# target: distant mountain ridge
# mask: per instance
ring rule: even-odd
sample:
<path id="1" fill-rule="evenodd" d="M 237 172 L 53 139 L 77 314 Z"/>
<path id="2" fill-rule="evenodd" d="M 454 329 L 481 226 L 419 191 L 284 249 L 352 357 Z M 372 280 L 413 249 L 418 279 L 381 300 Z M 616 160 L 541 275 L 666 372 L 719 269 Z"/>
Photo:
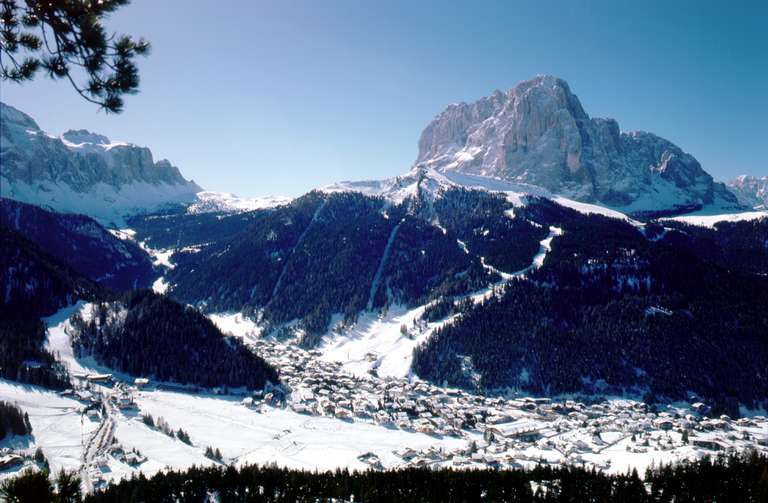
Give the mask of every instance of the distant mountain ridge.
<path id="1" fill-rule="evenodd" d="M 128 143 L 112 143 L 107 137 L 84 130 L 70 130 L 58 138 L 46 134 L 29 115 L 0 102 L 0 162 L 3 168 L 0 178 L 2 185 L 2 197 L 47 207 L 59 212 L 88 214 L 106 224 L 119 224 L 125 214 L 154 210 L 170 203 L 189 203 L 195 201 L 195 195 L 202 190 L 195 182 L 184 179 L 179 170 L 166 160 L 154 161 L 151 150 Z"/>
<path id="2" fill-rule="evenodd" d="M 505 93 L 498 91 L 471 104 L 461 103 L 450 105 L 427 126 L 421 135 L 416 166 L 431 168 L 441 172 L 457 172 L 503 179 L 508 181 L 536 185 L 579 201 L 599 203 L 619 209 L 627 213 L 676 210 L 689 211 L 707 206 L 734 210 L 739 208 L 738 200 L 723 184 L 715 182 L 694 157 L 667 140 L 646 132 L 622 132 L 614 119 L 590 118 L 564 80 L 551 76 L 539 76 L 520 83 Z"/>
<path id="3" fill-rule="evenodd" d="M 742 204 L 757 209 L 768 209 L 768 176 L 758 177 L 747 175 L 742 175 L 728 182 L 728 187 L 737 197 Z"/>

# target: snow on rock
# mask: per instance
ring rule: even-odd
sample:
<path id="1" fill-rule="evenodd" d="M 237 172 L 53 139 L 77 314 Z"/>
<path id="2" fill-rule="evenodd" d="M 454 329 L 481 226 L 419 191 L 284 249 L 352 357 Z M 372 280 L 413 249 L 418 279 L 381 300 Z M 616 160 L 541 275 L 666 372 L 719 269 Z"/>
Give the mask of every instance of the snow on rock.
<path id="1" fill-rule="evenodd" d="M 454 172 L 492 177 L 539 186 L 572 199 L 603 204 L 633 212 L 669 210 L 692 205 L 728 204 L 735 209 L 739 206 L 735 196 L 703 170 L 695 158 L 667 140 L 646 132 L 623 133 L 614 119 L 590 118 L 566 82 L 545 74 L 520 83 L 506 92 L 497 91 L 473 103 L 451 104 L 422 131 L 416 166 L 436 169 L 442 173 Z"/>
<path id="2" fill-rule="evenodd" d="M 79 213 L 91 216 L 108 226 L 122 226 L 125 216 L 160 209 L 166 206 L 191 203 L 201 188 L 192 181 L 185 180 L 178 169 L 165 160 L 154 161 L 150 149 L 123 142 L 110 142 L 108 138 L 85 130 L 68 131 L 60 137 L 54 137 L 42 131 L 32 118 L 10 106 L 0 102 L 0 155 L 4 161 L 0 183 L 4 197 L 50 208 L 62 213 Z"/>
<path id="3" fill-rule="evenodd" d="M 757 177 L 746 175 L 741 175 L 727 183 L 728 188 L 735 194 L 741 203 L 748 207 L 756 209 L 768 209 L 768 176 Z"/>
<path id="4" fill-rule="evenodd" d="M 196 200 L 188 206 L 187 213 L 194 214 L 212 212 L 243 212 L 271 208 L 289 203 L 292 198 L 279 196 L 268 196 L 252 198 L 242 198 L 230 193 L 207 191 L 201 191 L 196 194 Z"/>
<path id="5" fill-rule="evenodd" d="M 528 202 L 529 196 L 549 199 L 556 203 L 584 214 L 597 214 L 622 220 L 641 228 L 642 223 L 632 218 L 622 211 L 603 205 L 579 201 L 555 194 L 544 188 L 529 184 L 510 181 L 496 177 L 453 171 L 440 172 L 431 168 L 415 168 L 405 174 L 394 178 L 379 181 L 341 182 L 321 188 L 323 192 L 358 192 L 371 197 L 382 197 L 394 204 L 399 204 L 409 197 L 426 197 L 431 200 L 438 198 L 446 191 L 452 188 L 463 188 L 504 194 L 508 201 L 516 207 L 524 207 Z M 507 211 L 509 218 L 514 218 L 514 209 Z"/>
<path id="6" fill-rule="evenodd" d="M 125 227 L 125 217 L 129 215 L 154 211 L 176 204 L 184 204 L 194 201 L 195 195 L 199 188 L 180 184 L 152 183 L 137 181 L 115 186 L 102 182 L 95 183 L 85 191 L 76 190 L 66 182 L 45 180 L 28 183 L 21 180 L 13 180 L 3 175 L 0 179 L 0 184 L 4 187 L 3 196 L 23 202 L 49 208 L 60 213 L 73 213 L 89 215 L 107 227 Z"/>

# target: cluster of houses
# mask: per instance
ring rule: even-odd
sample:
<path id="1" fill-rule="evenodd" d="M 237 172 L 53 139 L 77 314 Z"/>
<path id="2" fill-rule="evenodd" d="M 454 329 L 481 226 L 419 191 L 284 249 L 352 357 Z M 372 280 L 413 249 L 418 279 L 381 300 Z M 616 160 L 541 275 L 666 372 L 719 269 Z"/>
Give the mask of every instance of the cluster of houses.
<path id="1" fill-rule="evenodd" d="M 513 467 L 530 462 L 582 463 L 619 443 L 628 451 L 637 453 L 678 449 L 695 449 L 709 451 L 752 448 L 768 450 L 768 420 L 761 416 L 733 420 L 725 415 L 715 419 L 704 417 L 706 406 L 697 402 L 686 408 L 670 408 L 666 411 L 654 412 L 644 403 L 628 400 L 614 400 L 588 404 L 571 400 L 555 402 L 547 398 L 507 398 L 479 395 L 456 389 L 439 387 L 423 381 L 350 374 L 337 362 L 322 360 L 320 352 L 260 339 L 254 343 L 258 354 L 280 369 L 281 379 L 288 388 L 283 405 L 298 413 L 379 424 L 386 427 L 418 432 L 440 437 L 456 437 L 466 439 L 466 447 L 449 451 L 436 447 L 420 451 L 405 448 L 395 453 L 405 465 L 492 466 Z M 374 453 L 363 453 L 358 459 L 376 469 L 383 465 Z M 266 397 L 256 396 L 246 405 L 257 406 Z M 592 462 L 598 468 L 607 468 L 610 464 Z"/>
<path id="2" fill-rule="evenodd" d="M 487 396 L 434 385 L 417 379 L 380 377 L 373 373 L 357 375 L 345 371 L 340 362 L 324 360 L 320 352 L 283 344 L 267 339 L 253 341 L 256 352 L 280 370 L 281 385 L 271 386 L 245 397 L 241 404 L 256 410 L 267 406 L 285 407 L 302 414 L 375 424 L 388 428 L 423 433 L 434 437 L 463 439 L 460 447 L 449 449 L 437 441 L 429 447 L 418 450 L 406 447 L 393 452 L 401 466 L 499 467 L 510 468 L 542 463 L 587 465 L 600 469 L 609 469 L 612 456 L 603 454 L 611 449 L 633 454 L 673 451 L 683 456 L 751 449 L 768 452 L 768 420 L 762 416 L 734 420 L 726 416 L 706 418 L 707 406 L 701 402 L 657 412 L 644 403 L 630 400 L 613 400 L 589 403 L 572 400 L 555 401 L 545 398 Z M 134 395 L 140 391 L 151 389 L 148 378 L 138 378 L 132 383 L 115 382 L 109 374 L 75 376 L 77 387 L 66 392 L 87 405 L 84 410 L 98 421 L 104 408 L 115 411 L 135 408 Z M 144 459 L 136 453 L 120 452 L 119 446 L 113 446 L 112 457 L 131 465 L 140 464 Z M 390 468 L 376 453 L 360 453 L 359 461 L 375 469 Z M 6 456 L 3 460 L 9 466 L 19 460 Z"/>

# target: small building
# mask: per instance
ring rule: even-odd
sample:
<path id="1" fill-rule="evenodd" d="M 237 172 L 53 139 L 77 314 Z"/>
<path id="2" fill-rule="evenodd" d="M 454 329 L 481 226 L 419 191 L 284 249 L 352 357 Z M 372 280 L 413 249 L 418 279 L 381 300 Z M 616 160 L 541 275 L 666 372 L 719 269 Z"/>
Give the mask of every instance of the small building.
<path id="1" fill-rule="evenodd" d="M 539 429 L 535 423 L 531 421 L 522 420 L 508 423 L 499 424 L 488 427 L 489 433 L 498 438 L 507 438 L 527 442 L 533 442 L 542 437 Z"/>
<path id="2" fill-rule="evenodd" d="M 85 377 L 89 382 L 96 383 L 109 383 L 112 379 L 112 374 L 89 374 Z"/>
<path id="3" fill-rule="evenodd" d="M 115 400 L 116 405 L 121 409 L 129 409 L 135 407 L 135 404 L 132 396 L 128 394 L 120 394 Z"/>

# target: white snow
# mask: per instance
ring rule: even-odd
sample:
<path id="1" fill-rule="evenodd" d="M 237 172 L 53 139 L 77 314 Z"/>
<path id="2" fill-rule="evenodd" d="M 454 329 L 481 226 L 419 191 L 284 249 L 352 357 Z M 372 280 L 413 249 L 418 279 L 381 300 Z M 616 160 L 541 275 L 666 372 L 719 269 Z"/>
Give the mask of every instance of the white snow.
<path id="1" fill-rule="evenodd" d="M 80 413 L 82 406 L 79 402 L 58 395 L 54 392 L 35 386 L 20 384 L 0 378 L 0 400 L 16 404 L 28 414 L 33 431 L 34 447 L 40 447 L 50 464 L 51 472 L 56 473 L 62 469 L 71 470 L 79 469 L 83 451 L 82 439 L 96 429 L 96 424 L 88 420 L 84 420 Z"/>
<path id="2" fill-rule="evenodd" d="M 243 212 L 271 208 L 289 203 L 292 198 L 279 196 L 267 196 L 251 198 L 240 197 L 230 193 L 209 191 L 201 191 L 196 194 L 196 199 L 187 209 L 187 213 L 194 214 L 209 212 Z"/>
<path id="3" fill-rule="evenodd" d="M 263 413 L 241 406 L 239 398 L 184 394 L 160 391 L 140 393 L 137 401 L 142 412 L 149 412 L 156 418 L 161 416 L 172 426 L 178 425 L 188 432 L 193 443 L 201 449 L 208 445 L 219 448 L 226 459 L 235 460 L 237 464 L 262 464 L 274 462 L 279 465 L 314 470 L 323 470 L 344 467 L 364 469 L 368 466 L 356 459 L 360 454 L 371 451 L 379 455 L 385 465 L 393 466 L 398 460 L 391 451 L 406 446 L 420 448 L 438 444 L 453 447 L 463 446 L 465 441 L 454 438 L 438 439 L 423 434 L 389 429 L 374 424 L 344 421 L 333 418 L 303 415 L 289 410 L 266 407 Z"/>
<path id="4" fill-rule="evenodd" d="M 262 335 L 262 329 L 257 323 L 240 313 L 214 313 L 206 315 L 223 333 L 232 335 L 245 340 L 254 339 Z"/>
<path id="5" fill-rule="evenodd" d="M 413 329 L 413 322 L 423 314 L 426 305 L 411 309 L 401 306 L 391 306 L 383 316 L 372 310 L 361 314 L 356 325 L 339 332 L 330 331 L 323 339 L 323 343 L 318 349 L 322 354 L 322 360 L 342 362 L 345 370 L 355 375 L 366 375 L 371 368 L 376 368 L 379 376 L 403 377 L 409 375 L 413 349 L 428 338 L 432 330 L 442 323 L 430 323 L 427 330 L 415 336 L 401 333 L 401 326 L 405 325 L 407 329 Z"/>
<path id="6" fill-rule="evenodd" d="M 193 184 L 180 184 L 174 185 L 163 183 L 154 184 L 145 182 L 134 182 L 117 188 L 101 182 L 96 184 L 86 192 L 75 191 L 68 184 L 43 181 L 32 185 L 19 181 L 10 182 L 6 177 L 0 175 L 0 184 L 3 188 L 3 197 L 50 208 L 55 211 L 65 213 L 77 213 L 91 216 L 107 227 L 125 227 L 125 215 L 150 212 L 174 204 L 186 204 L 195 200 L 195 194 L 199 189 Z"/>
<path id="7" fill-rule="evenodd" d="M 551 199 L 556 203 L 584 214 L 596 214 L 625 221 L 637 227 L 642 227 L 642 223 L 635 220 L 621 212 L 604 206 L 576 201 L 559 196 L 555 196 Z"/>
<path id="8" fill-rule="evenodd" d="M 517 183 L 493 177 L 462 173 L 455 171 L 439 172 L 433 169 L 414 169 L 399 177 L 378 181 L 342 182 L 321 188 L 325 192 L 357 192 L 374 197 L 383 197 L 394 204 L 398 204 L 408 197 L 415 197 L 418 193 L 418 186 L 433 198 L 440 197 L 441 193 L 453 187 L 461 187 L 504 194 L 509 202 L 517 207 L 525 206 L 530 196 L 549 199 L 556 203 L 584 214 L 597 214 L 626 221 L 635 226 L 642 228 L 642 224 L 621 211 L 597 204 L 585 203 L 554 194 L 540 187 L 523 183 Z M 514 218 L 514 209 L 506 212 L 510 218 Z"/>
<path id="9" fill-rule="evenodd" d="M 717 223 L 722 222 L 734 222 L 760 220 L 768 218 L 768 211 L 748 211 L 747 212 L 720 214 L 713 215 L 701 214 L 691 214 L 659 219 L 662 220 L 668 220 L 677 221 L 692 225 L 714 228 Z"/>
<path id="10" fill-rule="evenodd" d="M 167 293 L 169 286 L 167 282 L 164 277 L 158 277 L 153 283 L 152 287 L 153 291 L 159 294 L 163 294 Z"/>
<path id="11" fill-rule="evenodd" d="M 324 416 L 300 414 L 289 409 L 262 405 L 256 408 L 243 406 L 239 396 L 152 390 L 132 391 L 137 408 L 121 410 L 110 404 L 105 418 L 93 420 L 82 415 L 84 404 L 43 389 L 0 379 L 0 400 L 18 404 L 29 416 L 34 432 L 22 448 L 42 448 L 54 472 L 60 469 L 79 470 L 85 457 L 106 462 L 99 470 L 92 464 L 80 472 L 88 475 L 86 489 L 98 480 L 113 481 L 141 472 L 147 475 L 170 468 L 177 469 L 217 463 L 203 456 L 207 447 L 221 450 L 224 463 L 237 465 L 270 463 L 309 470 L 327 470 L 341 467 L 363 469 L 368 467 L 357 457 L 372 451 L 386 468 L 404 467 L 405 461 L 393 451 L 439 449 L 460 454 L 473 439 L 486 450 L 479 431 L 463 431 L 464 438 L 431 436 L 408 430 L 382 427 L 369 420 L 345 420 Z M 579 412 L 574 418 L 550 412 L 544 417 L 520 407 L 520 399 L 485 406 L 489 412 L 503 406 L 509 420 L 493 426 L 502 431 L 537 428 L 543 437 L 535 442 L 513 442 L 495 451 L 512 457 L 518 466 L 533 467 L 542 459 L 554 464 L 585 464 L 613 473 L 626 473 L 629 468 L 637 468 L 641 475 L 650 464 L 696 458 L 709 451 L 682 444 L 678 431 L 660 431 L 652 426 L 665 416 L 638 412 L 631 399 L 604 401 L 607 412 L 594 420 L 600 423 L 600 437 L 581 425 L 587 416 Z M 394 360 L 380 359 L 379 372 L 385 375 L 403 375 L 407 370 L 401 350 L 412 351 L 399 335 L 399 322 L 412 320 L 419 310 L 392 309 L 380 319 L 370 312 L 358 332 L 360 346 L 332 347 L 334 351 L 348 352 L 352 361 L 354 351 L 364 352 L 366 341 L 374 344 Z M 73 372 L 110 372 L 105 368 L 75 357 L 66 332 L 68 316 L 79 309 L 87 319 L 90 305 L 79 303 L 45 320 L 50 326 L 47 347 L 58 354 L 64 364 Z M 764 433 L 765 420 L 756 418 L 754 423 L 731 422 L 730 429 L 707 431 L 696 428 L 690 438 L 718 440 L 740 449 L 752 444 L 743 439 L 745 432 L 752 436 Z M 105 447 L 93 448 L 92 438 L 98 438 L 102 430 L 113 432 L 116 445 L 127 451 L 137 449 L 147 459 L 135 468 L 106 453 Z M 257 336 L 257 325 L 238 314 L 229 313 L 211 316 L 220 326 L 247 340 Z M 156 423 L 161 417 L 173 430 L 183 429 L 190 435 L 191 446 L 144 424 L 140 416 L 151 413 Z M 485 458 L 457 465 L 458 457 L 444 458 L 433 466 L 483 467 Z M 387 337 L 372 337 L 378 323 L 387 330 L 398 328 L 397 333 L 388 333 Z M 647 431 L 633 443 L 631 431 Z M 117 379 L 132 383 L 132 377 L 114 373 Z M 641 447 L 647 438 L 651 446 Z M 549 243 L 542 242 L 542 247 L 548 249 Z M 493 456 L 489 449 L 483 456 Z M 112 390 L 99 387 L 107 394 Z"/>

